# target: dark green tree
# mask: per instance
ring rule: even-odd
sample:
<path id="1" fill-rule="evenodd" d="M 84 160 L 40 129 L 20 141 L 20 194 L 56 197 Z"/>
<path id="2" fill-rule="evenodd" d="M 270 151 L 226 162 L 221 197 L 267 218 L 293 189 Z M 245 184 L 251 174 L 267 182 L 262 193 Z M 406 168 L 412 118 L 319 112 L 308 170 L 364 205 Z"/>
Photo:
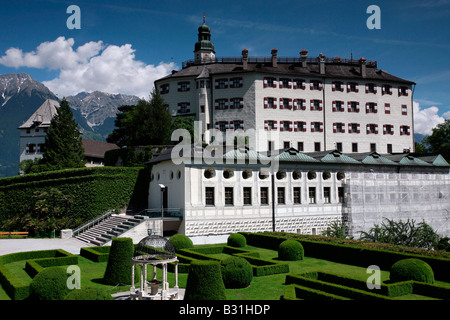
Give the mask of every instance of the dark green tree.
<path id="1" fill-rule="evenodd" d="M 172 120 L 170 115 L 166 108 L 166 104 L 160 95 L 158 89 L 152 91 L 150 101 L 140 100 L 136 106 L 123 106 L 119 108 L 120 113 L 117 114 L 117 118 L 115 123 L 116 129 L 108 136 L 107 141 L 111 143 L 115 143 L 121 147 L 125 146 L 154 145 L 162 145 L 166 144 L 170 141 L 170 137 Z"/>
<path id="2" fill-rule="evenodd" d="M 81 135 L 76 122 L 73 118 L 73 114 L 65 97 L 60 104 L 60 106 L 57 110 L 57 114 L 53 117 L 46 137 L 44 154 L 41 163 L 49 169 L 80 168 L 85 166 L 85 157 Z"/>
<path id="3" fill-rule="evenodd" d="M 437 127 L 432 130 L 432 134 L 429 136 L 424 138 L 423 141 L 428 146 L 428 150 L 433 153 L 437 153 L 442 155 L 447 161 L 450 161 L 450 119 L 446 119 L 444 123 L 437 125 Z"/>

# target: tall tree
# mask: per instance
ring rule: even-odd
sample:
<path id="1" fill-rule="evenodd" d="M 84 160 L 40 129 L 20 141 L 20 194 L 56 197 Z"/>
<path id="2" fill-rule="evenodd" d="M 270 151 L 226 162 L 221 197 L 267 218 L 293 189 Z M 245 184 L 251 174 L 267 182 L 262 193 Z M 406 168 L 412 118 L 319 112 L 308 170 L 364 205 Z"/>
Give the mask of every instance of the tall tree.
<path id="1" fill-rule="evenodd" d="M 433 153 L 438 153 L 442 155 L 447 161 L 450 161 L 450 119 L 446 119 L 444 123 L 439 124 L 436 128 L 434 128 L 431 135 L 423 139 L 423 142 L 429 146 L 427 149 Z"/>
<path id="2" fill-rule="evenodd" d="M 75 168 L 85 167 L 85 156 L 80 132 L 79 132 L 77 123 L 73 118 L 73 114 L 65 97 L 60 104 L 60 106 L 57 110 L 57 114 L 53 117 L 46 137 L 44 155 L 41 163 L 46 166 L 52 169 Z"/>
<path id="3" fill-rule="evenodd" d="M 160 145 L 167 144 L 170 140 L 170 129 L 172 121 L 171 116 L 166 109 L 165 104 L 157 89 L 152 90 L 150 101 L 140 100 L 136 106 L 123 106 L 119 108 L 120 113 L 118 115 L 115 123 L 116 129 L 108 136 L 107 141 L 111 143 L 115 143 L 122 147 L 123 146 L 152 145 Z"/>

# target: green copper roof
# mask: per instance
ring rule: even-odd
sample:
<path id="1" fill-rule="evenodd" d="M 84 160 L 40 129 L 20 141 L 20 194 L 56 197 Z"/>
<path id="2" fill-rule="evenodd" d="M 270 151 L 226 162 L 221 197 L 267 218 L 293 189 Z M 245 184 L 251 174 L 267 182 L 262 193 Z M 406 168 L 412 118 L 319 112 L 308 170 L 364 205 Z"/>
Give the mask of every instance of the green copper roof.
<path id="1" fill-rule="evenodd" d="M 214 46 L 211 41 L 211 35 L 209 25 L 208 27 L 205 23 L 199 27 L 198 30 L 198 40 L 195 44 L 195 51 L 204 50 L 209 50 L 214 51 Z"/>

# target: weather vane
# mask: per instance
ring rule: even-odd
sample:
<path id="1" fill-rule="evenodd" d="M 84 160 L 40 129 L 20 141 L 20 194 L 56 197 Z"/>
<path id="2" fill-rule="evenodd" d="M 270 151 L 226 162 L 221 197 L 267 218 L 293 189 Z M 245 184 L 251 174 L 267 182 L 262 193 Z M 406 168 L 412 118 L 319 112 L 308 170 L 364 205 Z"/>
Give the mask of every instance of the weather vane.
<path id="1" fill-rule="evenodd" d="M 205 13 L 203 13 L 203 24 L 205 24 Z"/>

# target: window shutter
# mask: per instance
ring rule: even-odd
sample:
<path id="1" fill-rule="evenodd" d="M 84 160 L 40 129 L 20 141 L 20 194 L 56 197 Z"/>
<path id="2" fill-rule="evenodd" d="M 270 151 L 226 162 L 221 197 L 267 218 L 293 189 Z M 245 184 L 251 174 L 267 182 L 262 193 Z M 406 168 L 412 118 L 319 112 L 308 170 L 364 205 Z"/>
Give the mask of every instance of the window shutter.
<path id="1" fill-rule="evenodd" d="M 314 84 L 311 80 L 310 85 L 310 90 L 314 90 Z"/>
<path id="2" fill-rule="evenodd" d="M 298 132 L 298 123 L 296 120 L 294 123 L 294 132 Z"/>
<path id="3" fill-rule="evenodd" d="M 244 121 L 242 120 L 240 120 L 240 129 L 244 130 Z"/>
<path id="4" fill-rule="evenodd" d="M 302 99 L 302 103 L 301 108 L 302 110 L 306 110 L 306 99 Z"/>
<path id="5" fill-rule="evenodd" d="M 357 83 L 355 86 L 355 92 L 358 93 L 359 93 L 359 86 Z"/>
<path id="6" fill-rule="evenodd" d="M 348 112 L 351 112 L 351 103 L 349 100 L 347 104 L 348 106 Z"/>
<path id="7" fill-rule="evenodd" d="M 320 83 L 318 84 L 319 90 L 322 90 L 323 89 L 323 85 L 322 82 L 318 82 Z"/>
<path id="8" fill-rule="evenodd" d="M 26 153 L 29 153 L 30 152 L 29 145 L 28 143 L 26 146 Z"/>
<path id="9" fill-rule="evenodd" d="M 370 134 L 370 124 L 366 124 L 366 133 L 369 134 Z"/>
<path id="10" fill-rule="evenodd" d="M 323 109 L 323 101 L 321 100 L 319 100 L 319 111 L 322 111 Z"/>
<path id="11" fill-rule="evenodd" d="M 181 91 L 181 84 L 178 84 L 177 89 L 179 91 Z"/>
<path id="12" fill-rule="evenodd" d="M 263 86 L 264 88 L 268 87 L 268 83 L 267 78 L 264 78 L 263 82 Z"/>
<path id="13" fill-rule="evenodd" d="M 288 83 L 288 88 L 291 89 L 292 87 L 292 82 L 290 79 Z"/>
<path id="14" fill-rule="evenodd" d="M 242 109 L 244 106 L 244 102 L 243 98 L 240 98 L 239 107 Z"/>
<path id="15" fill-rule="evenodd" d="M 310 110 L 314 110 L 314 100 L 310 100 Z"/>
<path id="16" fill-rule="evenodd" d="M 219 81 L 217 80 L 215 80 L 215 89 L 218 89 L 219 87 Z"/>
<path id="17" fill-rule="evenodd" d="M 230 130 L 234 130 L 234 121 L 230 121 L 229 124 L 229 128 Z"/>
<path id="18" fill-rule="evenodd" d="M 333 123 L 333 133 L 337 133 L 337 124 L 335 123 Z"/>
<path id="19" fill-rule="evenodd" d="M 292 109 L 293 107 L 293 100 L 291 99 L 289 99 L 289 109 Z"/>
<path id="20" fill-rule="evenodd" d="M 228 109 L 229 105 L 228 99 L 225 99 L 224 103 L 225 109 Z"/>
<path id="21" fill-rule="evenodd" d="M 307 130 L 306 126 L 306 122 L 302 122 L 303 128 L 303 132 L 306 132 Z"/>
<path id="22" fill-rule="evenodd" d="M 279 88 L 283 88 L 283 82 L 280 78 L 279 84 Z"/>
<path id="23" fill-rule="evenodd" d="M 293 125 L 292 121 L 289 121 L 289 131 L 293 131 Z"/>
<path id="24" fill-rule="evenodd" d="M 332 91 L 335 91 L 336 90 L 336 86 L 335 82 L 332 82 Z"/>
<path id="25" fill-rule="evenodd" d="M 383 125 L 383 134 L 385 135 L 387 131 L 386 126 L 387 125 Z"/>
<path id="26" fill-rule="evenodd" d="M 284 109 L 284 102 L 282 98 L 280 98 L 280 109 Z"/>
<path id="27" fill-rule="evenodd" d="M 266 96 L 264 99 L 264 108 L 267 109 L 268 107 L 268 99 Z"/>
<path id="28" fill-rule="evenodd" d="M 216 130 L 219 130 L 219 122 L 215 122 L 215 126 Z"/>
<path id="29" fill-rule="evenodd" d="M 187 91 L 191 90 L 190 89 L 190 83 L 187 83 L 186 86 Z"/>
<path id="30" fill-rule="evenodd" d="M 264 129 L 267 130 L 268 130 L 268 120 L 265 120 L 264 123 Z"/>
<path id="31" fill-rule="evenodd" d="M 369 113 L 370 109 L 369 108 L 369 104 L 367 101 L 366 106 L 366 113 Z"/>
<path id="32" fill-rule="evenodd" d="M 280 131 L 284 131 L 284 121 L 280 121 Z"/>
<path id="33" fill-rule="evenodd" d="M 239 80 L 239 87 L 243 87 L 243 80 L 241 77 Z"/>
<path id="34" fill-rule="evenodd" d="M 292 84 L 293 88 L 293 89 L 297 89 L 297 81 L 294 80 Z"/>
<path id="35" fill-rule="evenodd" d="M 274 129 L 277 130 L 277 121 L 274 121 Z"/>
<path id="36" fill-rule="evenodd" d="M 277 107 L 277 98 L 273 98 L 273 108 L 276 109 Z"/>
<path id="37" fill-rule="evenodd" d="M 360 124 L 357 124 L 357 133 L 360 133 Z"/>
<path id="38" fill-rule="evenodd" d="M 352 124 L 350 123 L 348 123 L 348 131 L 349 133 L 353 133 L 352 130 Z"/>
<path id="39" fill-rule="evenodd" d="M 394 133 L 394 127 L 395 126 L 391 125 L 391 135 L 395 134 Z"/>
<path id="40" fill-rule="evenodd" d="M 323 132 L 324 128 L 323 126 L 323 122 L 320 122 L 320 132 Z"/>
<path id="41" fill-rule="evenodd" d="M 356 102 L 356 112 L 360 113 L 359 112 L 360 110 L 359 103 L 359 102 Z"/>
<path id="42" fill-rule="evenodd" d="M 345 133 L 345 123 L 341 123 L 342 133 Z"/>
<path id="43" fill-rule="evenodd" d="M 382 93 L 383 95 L 386 94 L 386 87 L 384 84 L 382 87 Z"/>
<path id="44" fill-rule="evenodd" d="M 298 99 L 294 99 L 293 104 L 293 108 L 294 110 L 298 110 Z"/>
<path id="45" fill-rule="evenodd" d="M 350 83 L 347 83 L 347 92 L 350 92 L 351 91 L 351 87 Z"/>
<path id="46" fill-rule="evenodd" d="M 180 113 L 181 111 L 181 106 L 179 103 L 177 107 L 177 112 Z"/>
<path id="47" fill-rule="evenodd" d="M 411 133 L 410 126 L 407 126 L 407 135 L 410 135 Z"/>
<path id="48" fill-rule="evenodd" d="M 374 94 L 378 93 L 377 92 L 377 85 L 374 84 Z"/>
<path id="49" fill-rule="evenodd" d="M 314 122 L 311 122 L 311 132 L 315 132 Z"/>
<path id="50" fill-rule="evenodd" d="M 374 112 L 377 113 L 378 112 L 378 108 L 377 103 L 374 103 Z"/>
<path id="51" fill-rule="evenodd" d="M 230 99 L 230 103 L 229 105 L 230 109 L 235 109 L 235 105 L 236 99 L 239 99 L 237 98 L 232 98 Z"/>
<path id="52" fill-rule="evenodd" d="M 332 111 L 335 112 L 337 111 L 336 106 L 336 101 L 333 101 L 332 104 Z"/>
<path id="53" fill-rule="evenodd" d="M 389 103 L 385 103 L 385 114 L 390 114 L 390 104 Z"/>
<path id="54" fill-rule="evenodd" d="M 190 113 L 190 105 L 187 105 L 186 109 L 186 113 Z"/>
<path id="55" fill-rule="evenodd" d="M 277 81 L 275 78 L 273 81 L 273 88 L 277 88 Z"/>
<path id="56" fill-rule="evenodd" d="M 378 124 L 375 124 L 375 134 L 378 134 Z"/>
<path id="57" fill-rule="evenodd" d="M 219 108 L 219 102 L 217 98 L 215 101 L 215 109 L 218 110 Z"/>
<path id="58" fill-rule="evenodd" d="M 369 85 L 367 84 L 365 84 L 365 92 L 366 94 L 369 93 Z"/>
<path id="59" fill-rule="evenodd" d="M 225 121 L 225 130 L 229 130 L 229 122 L 227 121 Z"/>

